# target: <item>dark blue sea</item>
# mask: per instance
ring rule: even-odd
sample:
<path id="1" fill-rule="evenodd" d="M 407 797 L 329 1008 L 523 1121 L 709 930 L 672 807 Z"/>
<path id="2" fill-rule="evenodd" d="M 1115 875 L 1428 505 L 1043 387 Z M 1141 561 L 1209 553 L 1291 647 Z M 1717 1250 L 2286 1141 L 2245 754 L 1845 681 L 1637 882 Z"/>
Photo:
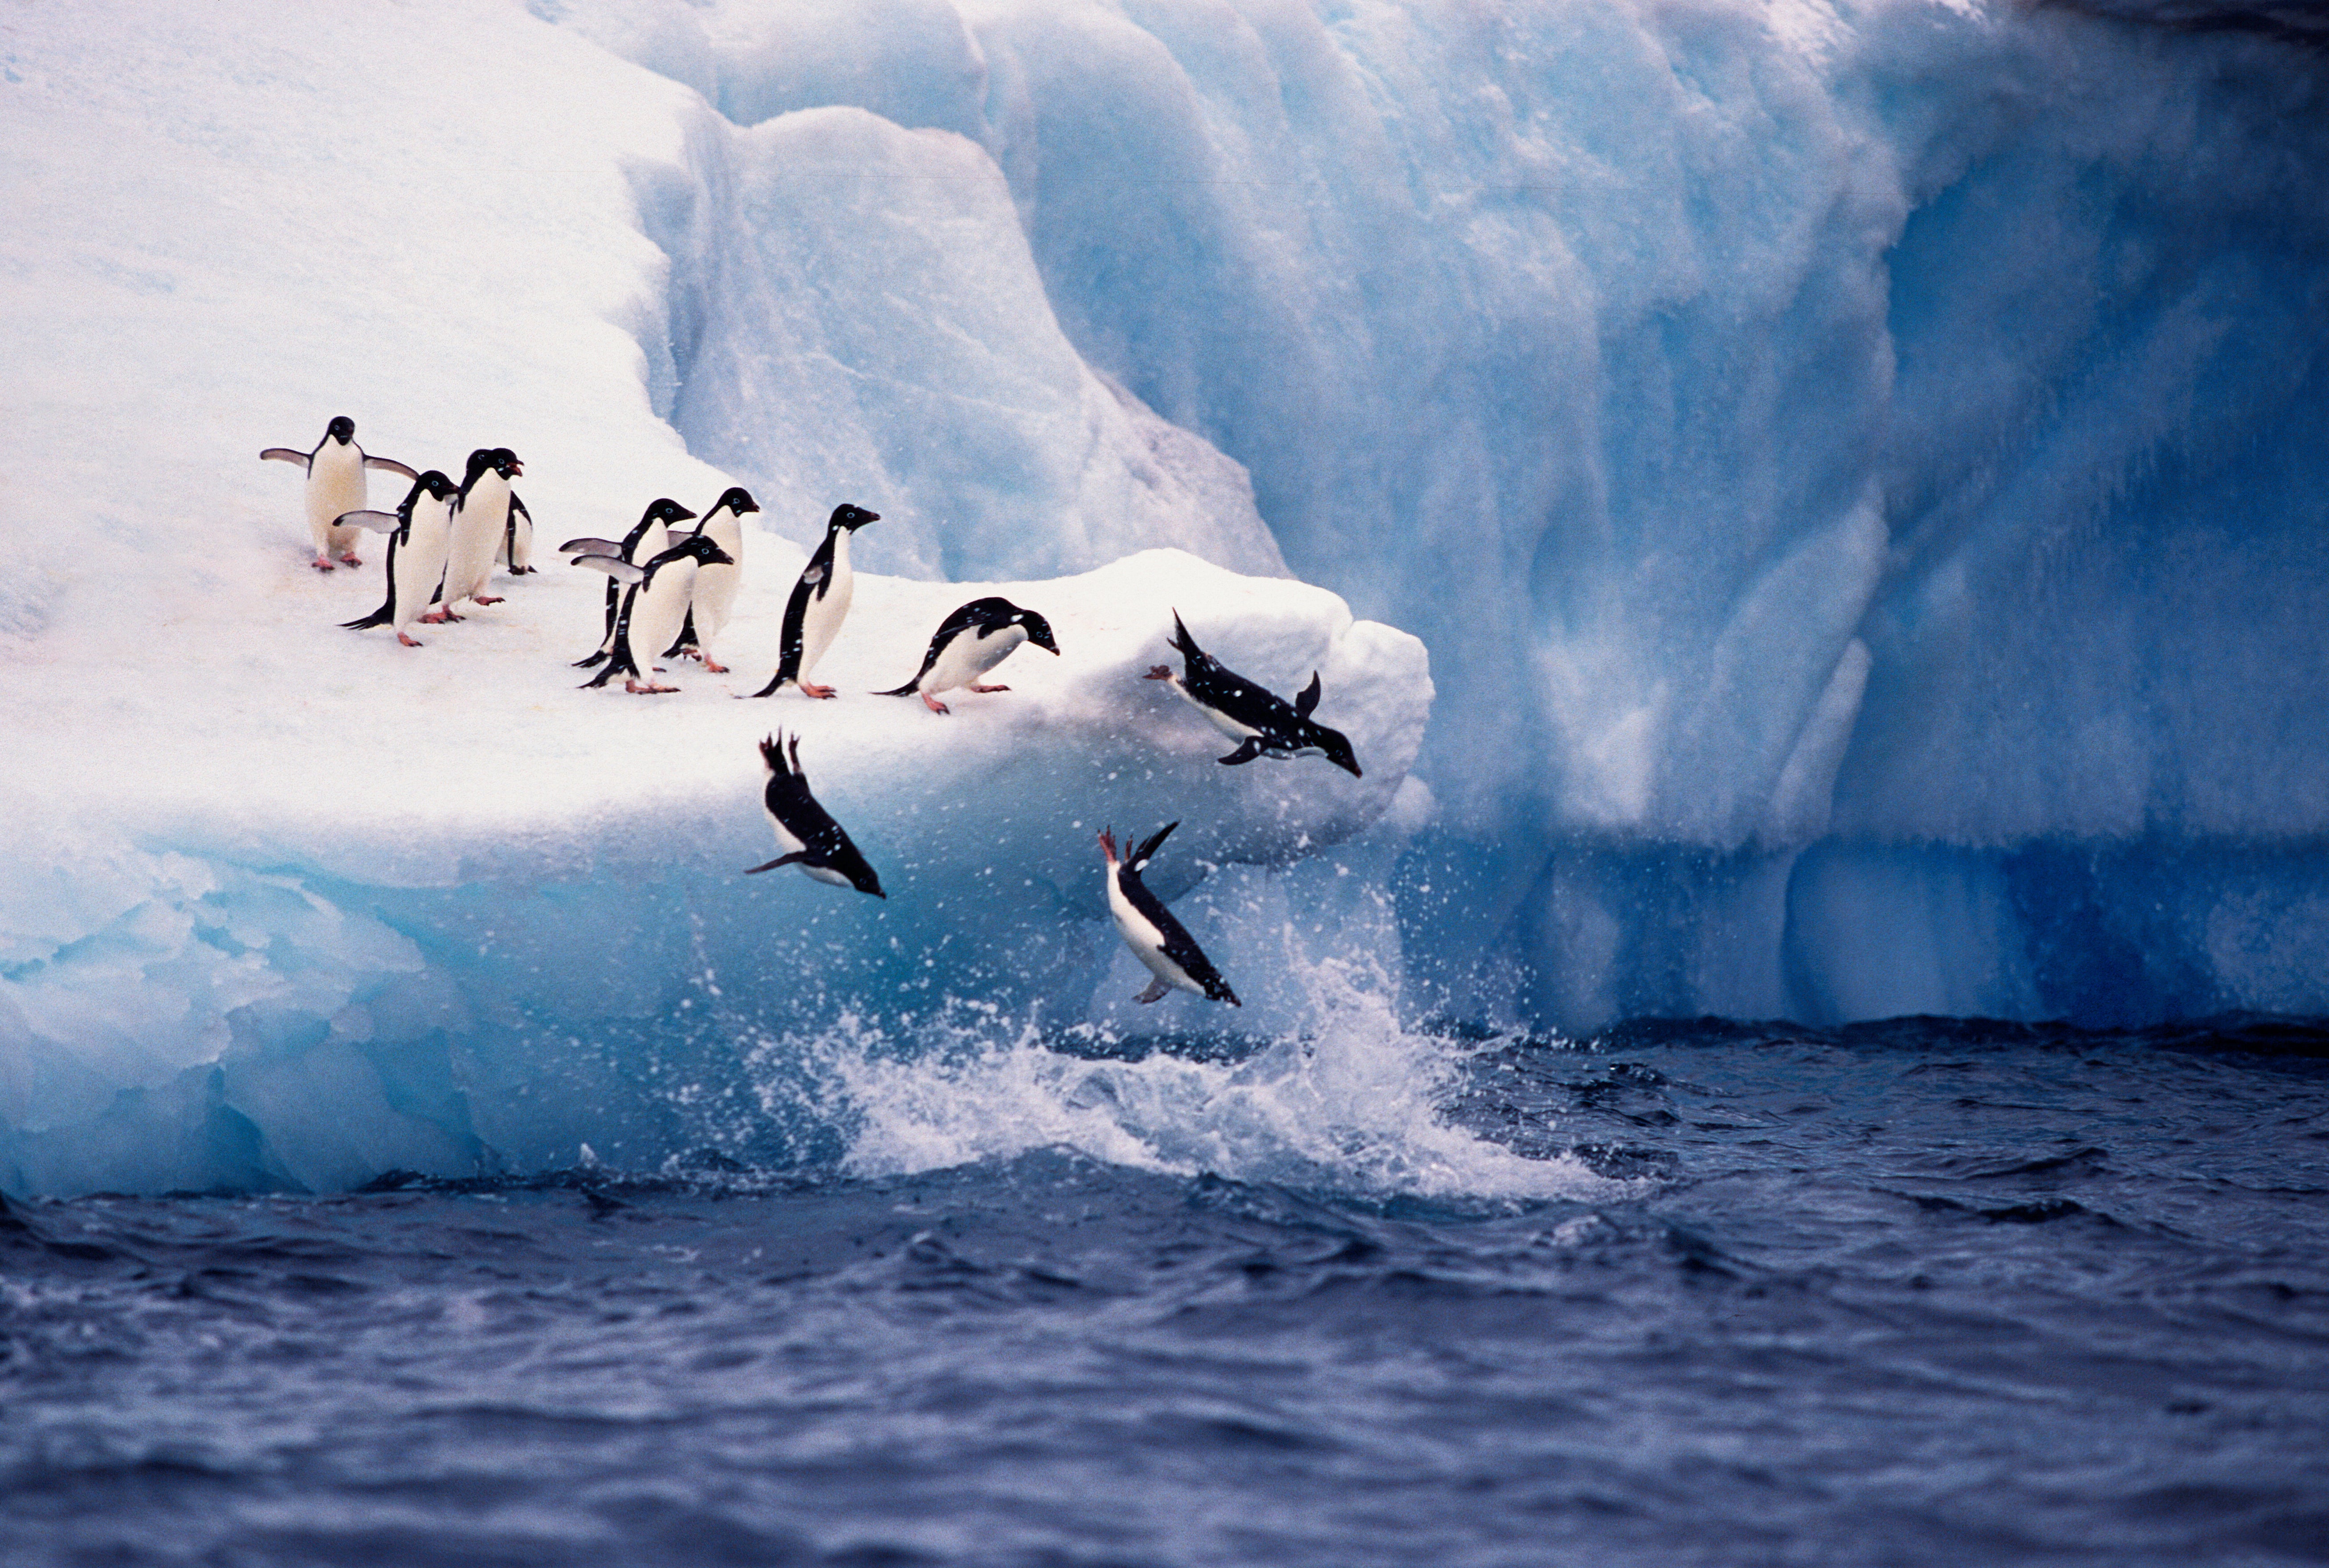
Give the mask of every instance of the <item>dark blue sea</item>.
<path id="1" fill-rule="evenodd" d="M 589 1165 L 544 1176 L 444 1182 L 393 1174 L 354 1195 L 108 1197 L 12 1204 L 0 1220 L 0 1563 L 29 1564 L 2276 1564 L 2329 1562 L 2329 1027 L 2251 1019 L 2133 1035 L 1918 1020 L 1825 1032 L 1711 1022 L 1633 1026 L 1588 1044 L 1447 1035 L 1437 1114 L 1544 1183 L 1400 1180 L 1363 1150 L 1340 1180 L 1327 1147 L 1273 1178 L 1210 1173 L 1195 1133 L 1183 1167 L 1039 1145 L 941 1168 L 872 1175 L 863 1159 L 768 1171 L 712 1151 L 646 1173 Z M 1144 1081 L 1090 1041 L 1044 1047 L 1101 1099 Z M 1206 1043 L 1184 1062 L 1218 1097 L 1241 1071 L 1235 1045 Z"/>

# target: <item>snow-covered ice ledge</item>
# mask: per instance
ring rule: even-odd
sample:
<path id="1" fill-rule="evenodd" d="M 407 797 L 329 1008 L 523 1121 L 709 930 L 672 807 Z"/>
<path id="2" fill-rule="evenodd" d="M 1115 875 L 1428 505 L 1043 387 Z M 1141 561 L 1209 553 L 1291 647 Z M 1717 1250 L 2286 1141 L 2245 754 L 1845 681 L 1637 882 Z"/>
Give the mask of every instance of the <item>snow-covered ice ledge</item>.
<path id="1" fill-rule="evenodd" d="M 1241 577 L 1174 549 L 1147 550 L 1078 577 L 1022 584 L 937 584 L 862 575 L 853 616 L 818 671 L 844 698 L 736 700 L 765 681 L 799 547 L 757 530 L 721 678 L 681 666 L 673 698 L 583 690 L 567 662 L 594 641 L 600 579 L 554 565 L 464 625 L 432 629 L 421 651 L 325 626 L 349 588 L 285 574 L 303 614 L 282 635 L 309 659 L 307 677 L 235 682 L 203 698 L 121 696 L 103 728 L 61 709 L 0 891 L 0 1186 L 21 1192 L 259 1186 L 346 1187 L 395 1166 L 446 1173 L 571 1161 L 579 1141 L 637 1161 L 709 1144 L 781 1159 L 839 1134 L 816 1096 L 815 1042 L 844 1030 L 907 1050 L 951 1019 L 989 1028 L 1081 1019 L 1117 953 L 1104 925 L 1096 830 L 1184 823 L 1151 881 L 1178 897 L 1212 865 L 1287 863 L 1363 831 L 1400 802 L 1401 820 L 1426 809 L 1408 775 L 1432 699 L 1422 643 L 1300 582 Z M 1282 692 L 1321 672 L 1321 719 L 1348 732 L 1367 771 L 1357 780 L 1317 759 L 1221 767 L 1222 737 L 1144 670 L 1161 661 L 1174 608 L 1219 657 Z M 787 873 L 742 876 L 771 853 L 754 741 L 777 727 L 797 729 L 813 785 L 879 868 L 890 897 L 877 901 Z M 993 591 L 1048 616 L 1063 656 L 1023 648 L 996 672 L 1009 694 L 951 693 L 952 717 L 867 692 L 904 681 L 948 611 Z M 1165 1027 L 1206 1027 L 1202 1004 L 1176 998 L 1155 1010 Z"/>

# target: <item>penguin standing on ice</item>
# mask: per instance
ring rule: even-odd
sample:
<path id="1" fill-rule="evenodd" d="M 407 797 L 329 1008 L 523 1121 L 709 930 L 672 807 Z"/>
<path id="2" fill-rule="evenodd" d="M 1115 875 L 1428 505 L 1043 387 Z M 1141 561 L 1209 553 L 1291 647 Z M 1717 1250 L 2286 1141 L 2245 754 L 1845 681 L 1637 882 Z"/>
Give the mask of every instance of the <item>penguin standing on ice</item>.
<path id="1" fill-rule="evenodd" d="M 806 566 L 788 599 L 780 631 L 780 656 L 778 670 L 767 686 L 750 696 L 767 698 L 791 683 L 810 698 L 829 699 L 835 695 L 834 688 L 812 683 L 807 676 L 831 643 L 847 613 L 853 595 L 853 576 L 850 562 L 850 542 L 855 530 L 880 518 L 878 514 L 844 502 L 832 512 L 823 542 Z"/>
<path id="2" fill-rule="evenodd" d="M 1176 677 L 1167 665 L 1154 665 L 1144 679 L 1166 681 L 1239 746 L 1232 753 L 1216 759 L 1225 765 L 1239 765 L 1263 756 L 1284 761 L 1304 756 L 1321 756 L 1357 777 L 1363 775 L 1349 741 L 1341 732 L 1315 722 L 1310 717 L 1321 696 L 1321 682 L 1316 671 L 1291 706 L 1266 690 L 1227 669 L 1196 645 L 1175 610 L 1173 647 L 1184 656 L 1185 674 Z"/>
<path id="3" fill-rule="evenodd" d="M 316 447 L 307 453 L 282 446 L 263 449 L 260 459 L 297 464 L 306 472 L 306 507 L 315 548 L 313 568 L 323 573 L 335 570 L 334 556 L 352 566 L 363 564 L 354 551 L 360 527 L 339 525 L 335 520 L 368 506 L 367 469 L 391 472 L 410 480 L 419 477 L 408 465 L 389 459 L 367 456 L 354 442 L 354 423 L 351 418 L 333 417 Z"/>
<path id="4" fill-rule="evenodd" d="M 696 514 L 669 498 L 660 498 L 649 504 L 638 523 L 619 541 L 593 538 L 570 539 L 559 547 L 561 553 L 609 556 L 618 560 L 636 565 L 659 554 L 670 546 L 670 525 L 694 518 Z M 593 654 L 572 663 L 575 668 L 591 668 L 611 656 L 624 584 L 618 578 L 608 583 L 602 642 Z"/>
<path id="5" fill-rule="evenodd" d="M 1141 880 L 1141 874 L 1166 837 L 1178 826 L 1177 821 L 1160 829 L 1119 864 L 1112 830 L 1103 830 L 1098 838 L 1108 864 L 1108 899 L 1115 925 L 1128 947 L 1155 978 L 1135 1000 L 1144 1004 L 1155 1002 L 1174 988 L 1240 1007 L 1241 1002 L 1181 924 Z"/>
<path id="6" fill-rule="evenodd" d="M 487 606 L 503 601 L 486 593 L 498 546 L 504 543 L 515 499 L 509 482 L 523 469 L 514 453 L 505 448 L 475 450 L 468 456 L 466 474 L 454 503 L 447 568 L 440 604 L 422 618 L 434 624 L 461 619 L 454 611 L 462 603 Z"/>
<path id="7" fill-rule="evenodd" d="M 927 708 L 942 716 L 951 710 L 937 699 L 938 693 L 961 687 L 978 693 L 1008 691 L 1008 686 L 977 684 L 979 678 L 1026 642 L 1060 655 L 1048 622 L 1039 614 L 1020 608 L 1001 596 L 988 596 L 966 604 L 948 616 L 932 638 L 918 675 L 900 688 L 872 694 L 886 696 L 919 694 Z"/>
<path id="8" fill-rule="evenodd" d="M 798 759 L 798 736 L 786 737 L 780 731 L 759 743 L 768 776 L 762 803 L 783 854 L 747 871 L 750 875 L 797 863 L 808 877 L 832 885 L 850 887 L 875 897 L 886 897 L 873 869 L 845 832 L 813 796 Z"/>
<path id="9" fill-rule="evenodd" d="M 685 615 L 697 572 L 703 564 L 726 564 L 730 559 L 708 537 L 692 533 L 647 560 L 643 568 L 606 554 L 588 553 L 575 557 L 571 564 L 606 571 L 617 583 L 629 585 L 618 613 L 613 644 L 604 668 L 584 689 L 604 686 L 617 672 L 626 675 L 626 691 L 635 694 L 670 694 L 679 689 L 655 682 L 651 669 L 636 656 L 636 649 L 659 647 L 675 635 Z"/>
<path id="10" fill-rule="evenodd" d="M 727 622 L 740 579 L 744 557 L 741 516 L 759 510 L 750 493 L 742 487 L 730 487 L 699 522 L 695 532 L 711 538 L 730 559 L 732 564 L 703 566 L 699 571 L 688 615 L 678 638 L 664 655 L 698 658 L 709 673 L 727 673 L 727 667 L 716 662 L 711 645 Z"/>
<path id="11" fill-rule="evenodd" d="M 450 506 L 457 488 L 446 474 L 432 469 L 417 476 L 414 484 L 394 513 L 363 510 L 343 514 L 335 521 L 342 526 L 369 528 L 391 536 L 385 570 L 387 591 L 383 605 L 370 615 L 343 624 L 347 630 L 391 625 L 401 643 L 408 647 L 423 646 L 405 630 L 427 607 L 442 579 L 450 521 Z"/>

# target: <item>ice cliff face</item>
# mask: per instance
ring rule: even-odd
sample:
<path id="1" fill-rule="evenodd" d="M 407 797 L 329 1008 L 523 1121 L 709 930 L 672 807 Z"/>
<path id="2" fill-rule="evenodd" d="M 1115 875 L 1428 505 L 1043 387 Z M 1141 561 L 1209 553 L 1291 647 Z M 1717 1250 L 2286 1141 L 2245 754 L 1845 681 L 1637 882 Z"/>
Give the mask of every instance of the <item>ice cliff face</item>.
<path id="1" fill-rule="evenodd" d="M 2329 306 L 2323 58 L 2307 49 L 2164 29 L 2289 27 L 2253 8 L 2116 8 L 2133 23 L 1968 3 L 1467 6 L 1183 3 L 789 5 L 545 3 L 541 13 L 694 87 L 728 121 L 723 167 L 765 179 L 768 149 L 852 105 L 920 133 L 917 181 L 870 156 L 890 184 L 1007 192 L 1051 309 L 1083 361 L 1241 463 L 1287 565 L 1427 638 L 1444 692 L 1424 766 L 1448 811 L 1429 893 L 1406 897 L 1418 962 L 1486 949 L 1532 1011 L 1573 1024 L 1644 1009 L 1844 1017 L 1912 1009 L 2126 1018 L 2196 1009 L 2320 1007 L 2329 743 L 2320 595 L 2329 575 L 2318 438 L 2329 404 L 2318 355 Z M 795 334 L 716 310 L 674 402 L 692 446 L 745 463 L 739 355 L 781 353 Z M 794 211 L 833 211 L 831 164 L 781 155 Z M 677 269 L 731 273 L 740 251 L 679 248 Z M 1441 976 L 1476 1000 L 1468 961 Z"/>

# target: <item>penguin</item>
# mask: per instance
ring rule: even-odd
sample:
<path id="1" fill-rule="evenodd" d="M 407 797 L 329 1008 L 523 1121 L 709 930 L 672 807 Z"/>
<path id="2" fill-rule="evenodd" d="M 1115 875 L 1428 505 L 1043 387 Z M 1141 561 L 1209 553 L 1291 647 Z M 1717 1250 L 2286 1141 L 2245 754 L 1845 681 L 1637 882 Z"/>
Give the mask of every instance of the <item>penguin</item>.
<path id="1" fill-rule="evenodd" d="M 919 693 L 925 706 L 944 716 L 951 710 L 935 694 L 961 687 L 978 693 L 1007 691 L 1008 686 L 977 684 L 979 678 L 1026 642 L 1060 655 L 1048 622 L 1040 614 L 1017 607 L 1005 598 L 989 596 L 963 606 L 948 616 L 932 638 L 919 673 L 901 687 L 873 695 L 901 696 Z"/>
<path id="2" fill-rule="evenodd" d="M 1232 753 L 1216 759 L 1225 765 L 1239 765 L 1263 756 L 1284 761 L 1309 755 L 1322 756 L 1356 778 L 1363 775 L 1346 736 L 1309 718 L 1321 697 L 1321 682 L 1316 671 L 1291 706 L 1261 687 L 1230 671 L 1197 646 L 1175 610 L 1173 647 L 1184 656 L 1185 674 L 1176 678 L 1166 664 L 1154 665 L 1144 679 L 1166 681 L 1239 746 Z"/>
<path id="3" fill-rule="evenodd" d="M 658 498 L 647 507 L 639 521 L 620 542 L 589 538 L 569 540 L 560 547 L 561 553 L 610 554 L 625 563 L 642 563 L 669 548 L 669 525 L 693 519 L 696 514 L 669 498 Z M 602 641 L 598 649 L 583 660 L 573 662 L 573 668 L 591 668 L 609 657 L 613 647 L 622 587 L 618 578 L 608 584 Z"/>
<path id="4" fill-rule="evenodd" d="M 504 539 L 496 548 L 495 562 L 505 566 L 512 576 L 530 575 L 537 570 L 531 563 L 533 531 L 533 521 L 522 500 L 513 492 L 510 498 L 510 508 Z"/>
<path id="5" fill-rule="evenodd" d="M 743 554 L 741 515 L 760 511 L 750 493 L 742 487 L 730 487 L 699 521 L 696 532 L 712 538 L 734 564 L 705 566 L 700 569 L 685 622 L 676 641 L 663 655 L 699 658 L 709 673 L 727 673 L 727 667 L 716 662 L 710 645 L 725 625 L 740 583 Z"/>
<path id="6" fill-rule="evenodd" d="M 797 863 L 808 877 L 835 886 L 853 887 L 862 893 L 886 899 L 876 873 L 842 828 L 814 798 L 798 759 L 798 735 L 787 737 L 780 731 L 759 743 L 768 778 L 762 803 L 782 852 L 778 858 L 747 869 L 744 874 L 754 874 Z"/>
<path id="7" fill-rule="evenodd" d="M 450 505 L 457 489 L 446 474 L 432 469 L 417 476 L 414 484 L 393 514 L 366 510 L 344 513 L 334 521 L 340 526 L 370 528 L 391 535 L 385 570 L 387 591 L 383 605 L 370 615 L 342 624 L 348 630 L 391 624 L 404 647 L 423 646 L 405 630 L 427 606 L 442 578 L 450 521 Z"/>
<path id="8" fill-rule="evenodd" d="M 368 507 L 367 469 L 391 472 L 410 480 L 419 477 L 410 467 L 392 460 L 366 455 L 354 442 L 354 422 L 346 416 L 333 417 L 316 447 L 306 453 L 284 446 L 263 449 L 260 459 L 298 464 L 306 474 L 306 504 L 315 550 L 312 567 L 320 573 L 335 570 L 334 554 L 351 567 L 363 564 L 354 551 L 360 527 L 337 525 L 335 519 Z"/>
<path id="9" fill-rule="evenodd" d="M 462 602 L 484 606 L 502 602 L 501 597 L 486 594 L 497 547 L 504 542 L 514 499 L 509 479 L 523 473 L 523 465 L 513 451 L 504 448 L 473 450 L 468 458 L 466 474 L 454 504 L 447 568 L 440 603 L 422 618 L 435 624 L 463 618 L 454 612 Z"/>
<path id="10" fill-rule="evenodd" d="M 1181 924 L 1142 881 L 1140 875 L 1167 836 L 1178 826 L 1177 821 L 1162 827 L 1119 865 L 1112 830 L 1103 830 L 1098 838 L 1108 864 L 1108 898 L 1113 920 L 1125 943 L 1155 978 L 1135 1000 L 1144 1004 L 1155 1002 L 1174 988 L 1240 1007 L 1241 1002 Z"/>
<path id="11" fill-rule="evenodd" d="M 684 617 L 696 572 L 703 563 L 725 563 L 729 558 L 706 536 L 690 535 L 638 566 L 603 553 L 578 555 L 570 563 L 605 571 L 618 583 L 629 585 L 618 614 L 613 644 L 604 668 L 584 689 L 601 687 L 618 672 L 626 675 L 626 690 L 634 694 L 669 694 L 679 689 L 656 683 L 636 656 L 636 648 L 658 646 L 675 634 Z"/>
<path id="12" fill-rule="evenodd" d="M 804 696 L 826 699 L 835 695 L 834 688 L 812 683 L 807 676 L 831 643 L 849 609 L 853 592 L 853 577 L 849 559 L 849 543 L 855 530 L 879 519 L 878 514 L 844 502 L 831 513 L 824 540 L 806 566 L 788 599 L 781 626 L 779 666 L 768 684 L 751 697 L 770 697 L 787 684 L 797 685 Z"/>

